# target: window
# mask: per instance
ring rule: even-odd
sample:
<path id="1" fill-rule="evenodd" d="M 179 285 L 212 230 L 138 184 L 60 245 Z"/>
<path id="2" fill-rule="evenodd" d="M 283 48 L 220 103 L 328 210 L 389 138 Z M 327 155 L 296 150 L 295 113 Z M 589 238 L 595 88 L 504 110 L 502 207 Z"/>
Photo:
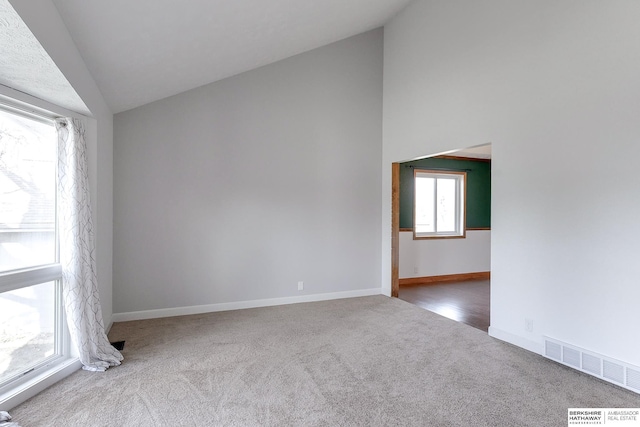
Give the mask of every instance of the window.
<path id="1" fill-rule="evenodd" d="M 465 188 L 466 172 L 420 170 L 416 169 L 414 173 L 414 239 L 425 238 L 436 238 L 465 237 Z"/>
<path id="2" fill-rule="evenodd" d="M 69 354 L 69 341 L 64 322 L 61 294 L 61 268 L 58 257 L 58 236 L 56 223 L 57 161 L 57 138 L 52 119 L 0 104 L 0 396 L 31 380 L 61 361 L 67 359 Z"/>

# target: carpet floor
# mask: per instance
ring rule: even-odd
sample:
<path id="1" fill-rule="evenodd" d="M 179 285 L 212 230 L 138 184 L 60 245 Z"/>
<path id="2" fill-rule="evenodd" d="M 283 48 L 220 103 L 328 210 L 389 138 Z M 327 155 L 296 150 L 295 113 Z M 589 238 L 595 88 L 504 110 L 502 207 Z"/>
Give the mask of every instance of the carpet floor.
<path id="1" fill-rule="evenodd" d="M 566 426 L 569 407 L 640 407 L 640 395 L 599 380 L 488 336 L 484 332 L 398 300 L 380 296 L 367 297 L 120 323 L 114 324 L 109 335 L 110 341 L 126 340 L 124 363 L 103 373 L 79 371 L 10 411 L 14 421 L 25 427 L 52 426 L 441 426 Z"/>

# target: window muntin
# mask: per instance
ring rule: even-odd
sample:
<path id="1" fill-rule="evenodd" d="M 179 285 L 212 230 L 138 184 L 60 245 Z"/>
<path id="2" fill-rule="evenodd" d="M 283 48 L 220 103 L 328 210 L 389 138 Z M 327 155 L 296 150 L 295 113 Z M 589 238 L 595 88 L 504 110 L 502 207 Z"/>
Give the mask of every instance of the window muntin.
<path id="1" fill-rule="evenodd" d="M 432 238 L 465 237 L 465 190 L 466 172 L 420 170 L 416 169 L 414 173 L 414 238 Z"/>

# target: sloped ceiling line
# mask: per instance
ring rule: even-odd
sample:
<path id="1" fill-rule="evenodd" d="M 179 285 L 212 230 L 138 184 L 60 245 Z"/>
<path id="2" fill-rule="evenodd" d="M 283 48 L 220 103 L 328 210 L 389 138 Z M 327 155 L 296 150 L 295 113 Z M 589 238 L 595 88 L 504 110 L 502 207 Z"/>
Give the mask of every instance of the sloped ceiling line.
<path id="1" fill-rule="evenodd" d="M 88 68 L 113 112 L 117 113 L 167 97 L 301 53 L 381 26 L 407 5 L 411 0 L 269 0 L 186 0 L 178 3 L 173 0 L 121 0 L 99 1 L 73 0 L 52 0 L 74 40 Z"/>

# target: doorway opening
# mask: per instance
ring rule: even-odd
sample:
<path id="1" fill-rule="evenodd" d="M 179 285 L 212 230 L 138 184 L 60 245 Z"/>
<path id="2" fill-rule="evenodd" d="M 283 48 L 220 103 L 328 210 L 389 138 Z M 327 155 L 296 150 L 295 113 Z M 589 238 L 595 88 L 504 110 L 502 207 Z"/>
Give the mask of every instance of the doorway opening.
<path id="1" fill-rule="evenodd" d="M 490 317 L 491 197 L 491 143 L 480 146 L 422 157 L 408 162 L 393 163 L 392 171 L 392 295 L 449 318 L 488 332 Z M 459 205 L 452 203 L 454 187 L 446 184 L 453 174 L 464 175 L 462 185 L 464 196 Z M 463 230 L 455 233 L 437 229 L 435 224 L 449 224 L 448 215 L 452 218 L 463 218 Z M 417 180 L 422 178 L 426 182 L 416 186 Z M 450 186 L 452 195 L 445 193 Z M 416 223 L 420 232 L 416 234 Z M 426 190 L 429 194 L 420 194 Z"/>

